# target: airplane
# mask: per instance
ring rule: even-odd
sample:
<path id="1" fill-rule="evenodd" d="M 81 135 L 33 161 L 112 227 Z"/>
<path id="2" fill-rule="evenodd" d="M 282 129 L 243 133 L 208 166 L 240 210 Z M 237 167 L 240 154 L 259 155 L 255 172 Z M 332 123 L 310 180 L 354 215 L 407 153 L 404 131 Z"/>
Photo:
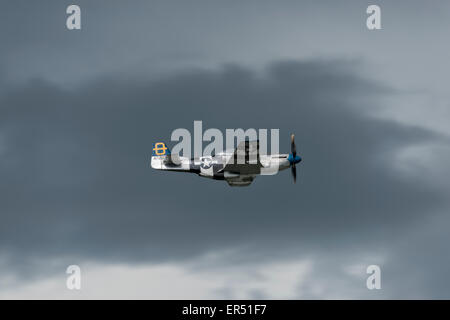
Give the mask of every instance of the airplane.
<path id="1" fill-rule="evenodd" d="M 202 177 L 210 178 L 216 180 L 224 180 L 231 186 L 249 186 L 253 181 L 257 175 L 268 175 L 275 174 L 290 167 L 294 183 L 296 182 L 296 164 L 303 160 L 297 153 L 293 133 L 291 136 L 291 154 L 283 154 L 261 155 L 259 152 L 259 141 L 242 141 L 235 150 L 221 152 L 211 156 L 206 156 L 195 158 L 182 157 L 171 153 L 169 149 L 164 142 L 158 142 L 154 143 L 151 161 L 151 168 L 158 170 L 195 173 Z"/>

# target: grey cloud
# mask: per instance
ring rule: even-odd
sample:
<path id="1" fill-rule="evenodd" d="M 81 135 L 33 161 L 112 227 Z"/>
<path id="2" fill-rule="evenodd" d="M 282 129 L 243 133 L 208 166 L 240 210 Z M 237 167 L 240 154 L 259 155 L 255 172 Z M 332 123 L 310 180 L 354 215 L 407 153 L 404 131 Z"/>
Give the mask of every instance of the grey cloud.
<path id="1" fill-rule="evenodd" d="M 312 246 L 331 248 L 343 243 L 364 242 L 374 245 L 386 245 L 384 234 L 405 228 L 405 221 L 411 221 L 427 212 L 434 212 L 445 206 L 447 193 L 393 170 L 394 153 L 403 147 L 443 139 L 430 131 L 369 117 L 366 110 L 376 105 L 381 96 L 395 94 L 392 90 L 362 77 L 346 62 L 280 62 L 270 65 L 263 77 L 239 66 L 229 66 L 218 72 L 196 70 L 160 80 L 130 79 L 101 79 L 68 92 L 39 79 L 4 94 L 1 101 L 1 129 L 6 138 L 6 148 L 1 167 L 2 220 L 0 237 L 2 251 L 28 256 L 78 255 L 99 259 L 151 261 L 185 258 L 210 250 L 236 246 L 250 246 L 270 257 L 297 247 L 299 252 Z M 191 128 L 194 120 L 203 120 L 205 128 L 281 128 L 281 147 L 287 152 L 289 132 L 295 132 L 304 161 L 300 168 L 300 184 L 293 185 L 287 172 L 271 177 L 259 177 L 251 188 L 235 190 L 220 182 L 214 182 L 191 175 L 164 174 L 152 171 L 148 165 L 151 143 L 160 139 L 169 139 L 172 130 L 179 127 Z"/>
<path id="2" fill-rule="evenodd" d="M 329 295 L 372 297 L 356 280 L 334 267 L 357 263 L 372 253 L 386 257 L 382 297 L 449 297 L 445 272 L 449 268 L 448 253 L 448 157 L 441 153 L 427 152 L 430 167 L 420 165 L 414 174 L 399 170 L 398 152 L 411 146 L 449 145 L 448 138 L 427 129 L 372 117 L 381 109 L 408 110 L 412 98 L 404 99 L 404 91 L 424 93 L 430 102 L 448 101 L 447 78 L 449 71 L 447 60 L 448 1 L 438 1 L 432 6 L 420 1 L 381 1 L 383 31 L 370 33 L 364 26 L 366 2 L 347 1 L 335 7 L 334 2 L 250 1 L 225 2 L 195 1 L 134 1 L 132 7 L 121 1 L 76 1 L 82 8 L 82 32 L 70 32 L 65 29 L 65 8 L 72 2 L 18 1 L 5 3 L 0 12 L 0 210 L 0 277 L 10 272 L 25 276 L 62 271 L 55 261 L 96 261 L 136 263 L 179 261 L 226 249 L 236 252 L 218 261 L 201 262 L 195 269 L 214 268 L 218 264 L 244 264 L 310 257 L 317 263 L 311 281 L 298 289 L 302 297 L 320 298 L 311 288 L 323 279 L 334 285 Z M 191 128 L 194 120 L 203 120 L 205 128 L 281 128 L 281 151 L 289 151 L 289 134 L 293 132 L 304 160 L 299 167 L 299 183 L 293 186 L 289 172 L 258 178 L 249 189 L 231 189 L 224 183 L 202 179 L 195 176 L 155 172 L 149 168 L 150 146 L 156 140 L 168 140 L 173 128 Z M 433 123 L 435 105 L 426 106 L 424 124 Z M 260 69 L 265 62 L 279 57 L 298 57 L 269 64 L 263 73 Z M 234 288 L 222 288 L 223 297 L 232 296 Z M 220 62 L 237 61 L 214 70 Z M 361 60 L 328 59 L 357 56 Z M 255 297 L 265 296 L 265 292 L 253 291 Z M 322 61 L 305 57 L 327 57 Z"/>
<path id="3" fill-rule="evenodd" d="M 68 31 L 65 26 L 66 7 L 73 2 L 48 0 L 36 2 L 18 0 L 4 3 L 0 16 L 0 34 L 2 41 L 1 59 L 12 81 L 25 80 L 36 75 L 66 85 L 76 84 L 104 73 L 130 71 L 137 73 L 152 74 L 193 66 L 211 67 L 223 62 L 233 61 L 260 66 L 270 60 L 286 57 L 304 58 L 320 56 L 331 57 L 361 56 L 383 67 L 373 71 L 375 76 L 386 77 L 397 83 L 404 83 L 427 88 L 432 78 L 434 88 L 446 89 L 445 82 L 449 70 L 445 63 L 448 46 L 447 40 L 449 1 L 435 1 L 432 7 L 421 1 L 380 1 L 383 13 L 383 25 L 387 32 L 369 33 L 365 26 L 367 3 L 363 1 L 347 0 L 336 6 L 334 1 L 239 1 L 213 2 L 205 0 L 193 0 L 189 1 L 135 0 L 131 6 L 121 1 L 99 1 L 77 0 L 82 9 L 82 31 L 76 32 Z M 427 47 L 433 47 L 432 51 L 423 51 Z M 410 37 L 412 29 L 415 36 Z"/>

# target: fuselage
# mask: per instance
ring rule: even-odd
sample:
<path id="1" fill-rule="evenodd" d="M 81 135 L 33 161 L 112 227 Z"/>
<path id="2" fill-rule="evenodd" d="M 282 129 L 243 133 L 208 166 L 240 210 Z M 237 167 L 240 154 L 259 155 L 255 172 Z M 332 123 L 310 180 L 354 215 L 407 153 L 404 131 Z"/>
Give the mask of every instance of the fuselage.
<path id="1" fill-rule="evenodd" d="M 167 161 L 166 156 L 152 156 L 151 165 L 153 169 L 184 172 L 190 172 L 195 173 L 203 177 L 222 180 L 226 178 L 238 177 L 243 175 L 242 171 L 234 171 L 232 169 L 226 169 L 225 167 L 230 161 L 233 155 L 233 152 L 222 152 L 214 155 L 195 158 L 179 157 L 172 159 L 174 163 Z M 289 154 L 277 154 L 273 155 L 260 155 L 258 160 L 261 166 L 253 166 L 251 171 L 247 172 L 248 175 L 271 175 L 275 174 L 279 171 L 284 170 L 290 167 L 290 163 L 288 159 Z M 242 164 L 237 161 L 237 165 Z"/>
<path id="2" fill-rule="evenodd" d="M 220 180 L 224 180 L 231 186 L 246 186 L 250 185 L 257 175 L 273 175 L 284 169 L 290 168 L 295 182 L 296 176 L 296 169 L 295 164 L 301 162 L 301 157 L 296 154 L 295 144 L 292 135 L 291 154 L 280 154 L 264 155 L 260 153 L 259 145 L 259 141 L 244 141 L 240 142 L 236 149 L 222 152 L 209 156 L 203 156 L 191 158 L 178 156 L 177 154 L 172 154 L 164 142 L 158 142 L 154 144 L 151 161 L 152 168 L 159 170 L 196 173 L 200 176 L 212 179 Z"/>

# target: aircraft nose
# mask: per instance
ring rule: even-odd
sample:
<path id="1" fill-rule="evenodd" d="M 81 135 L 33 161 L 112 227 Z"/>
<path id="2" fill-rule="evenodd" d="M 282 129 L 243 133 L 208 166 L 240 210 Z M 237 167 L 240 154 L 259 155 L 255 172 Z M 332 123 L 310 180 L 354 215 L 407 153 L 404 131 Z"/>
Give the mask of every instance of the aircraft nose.
<path id="1" fill-rule="evenodd" d="M 295 157 L 291 154 L 289 154 L 288 159 L 288 160 L 291 164 L 295 164 L 301 162 L 302 160 L 302 158 L 300 156 L 296 155 Z"/>

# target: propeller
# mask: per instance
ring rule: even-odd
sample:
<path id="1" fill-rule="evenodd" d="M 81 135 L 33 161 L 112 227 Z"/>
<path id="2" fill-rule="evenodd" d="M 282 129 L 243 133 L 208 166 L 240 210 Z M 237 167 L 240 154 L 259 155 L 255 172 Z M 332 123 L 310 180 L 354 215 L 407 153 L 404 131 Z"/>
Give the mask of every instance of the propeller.
<path id="1" fill-rule="evenodd" d="M 295 160 L 296 155 L 296 151 L 295 138 L 294 134 L 291 134 L 291 152 Z"/>
<path id="2" fill-rule="evenodd" d="M 296 171 L 296 167 L 294 163 L 291 167 L 291 171 L 293 178 L 295 184 L 296 182 L 296 178 L 297 174 Z"/>
<path id="3" fill-rule="evenodd" d="M 297 163 L 301 161 L 301 157 L 297 156 L 294 134 L 291 134 L 291 153 L 288 158 L 288 159 L 291 164 L 291 173 L 293 177 L 294 181 L 295 184 L 296 182 L 297 175 L 296 168 L 296 163 Z"/>

